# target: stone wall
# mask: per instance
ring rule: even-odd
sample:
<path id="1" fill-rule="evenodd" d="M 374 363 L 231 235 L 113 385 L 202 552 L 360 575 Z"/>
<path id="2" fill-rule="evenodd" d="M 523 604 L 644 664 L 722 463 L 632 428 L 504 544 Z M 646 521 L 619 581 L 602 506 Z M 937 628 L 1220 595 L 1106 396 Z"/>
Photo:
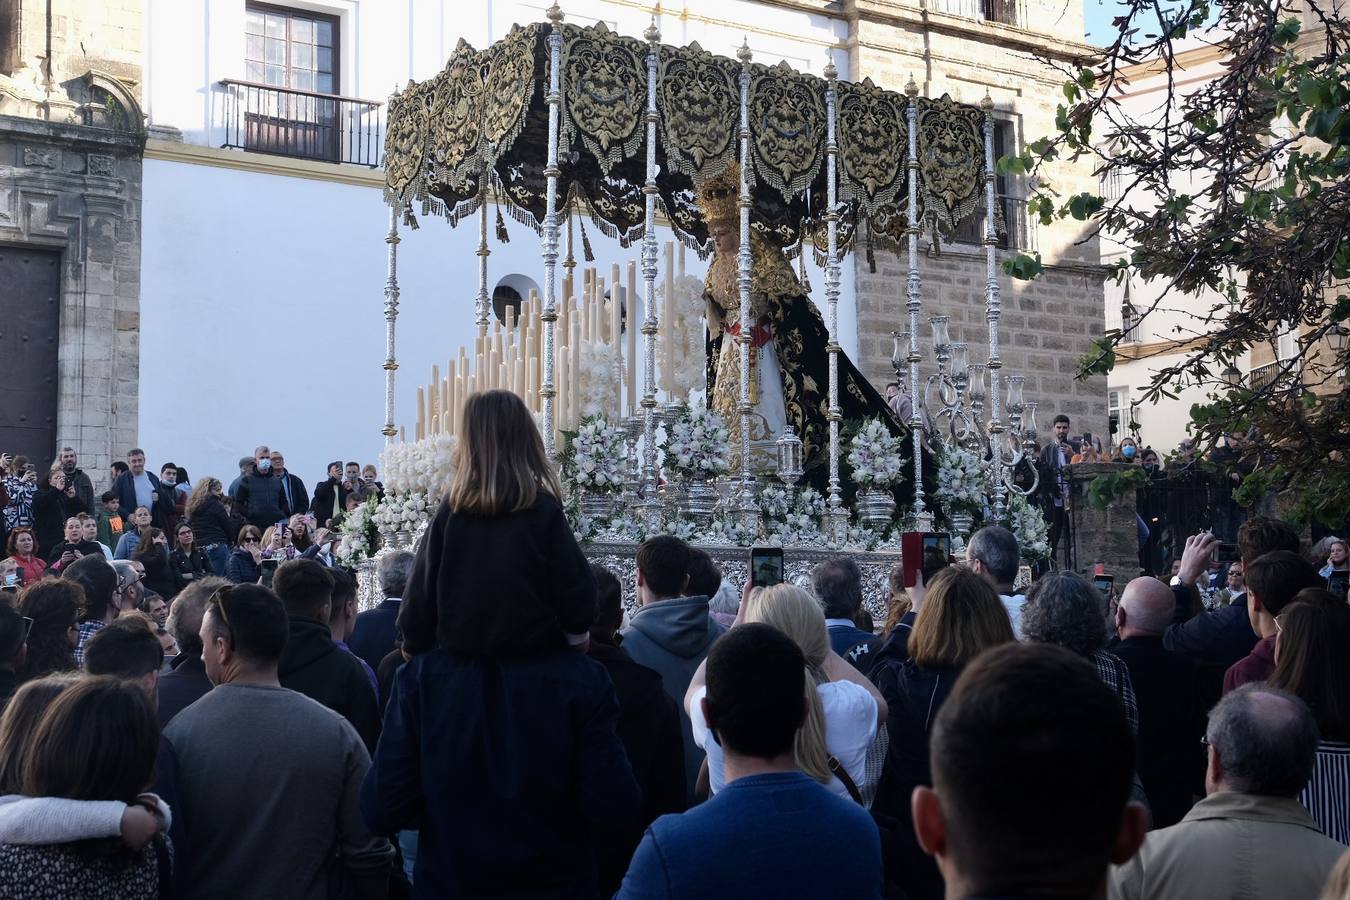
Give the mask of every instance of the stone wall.
<path id="1" fill-rule="evenodd" d="M 0 0 L 0 191 L 0 242 L 62 252 L 57 443 L 75 447 L 97 486 L 111 459 L 120 459 L 138 440 L 142 156 L 145 140 L 144 119 L 139 102 L 142 78 L 144 2 L 135 0 Z"/>
<path id="2" fill-rule="evenodd" d="M 944 2 L 928 3 L 929 12 L 896 0 L 858 0 L 845 6 L 849 20 L 852 79 L 870 78 L 881 87 L 901 91 L 912 76 L 924 96 L 937 97 L 945 93 L 962 102 L 977 103 L 987 94 L 993 100 L 995 117 L 1013 136 L 1011 151 L 1052 132 L 1064 78 L 1041 58 L 1069 66 L 1092 50 L 1082 43 L 1082 7 L 1030 0 L 1018 5 L 1017 26 L 940 13 Z M 1079 362 L 1102 332 L 1103 277 L 1097 240 L 1085 237 L 1078 223 L 1056 223 L 1048 227 L 1024 222 L 1022 246 L 997 251 L 999 262 L 1018 251 L 1040 253 L 1047 272 L 1033 282 L 1017 281 L 998 273 L 1003 307 L 999 333 L 1003 373 L 1026 375 L 1026 399 L 1038 401 L 1039 430 L 1046 435 L 1053 415 L 1062 411 L 1072 417 L 1074 432 L 1107 432 L 1106 378 L 1073 379 Z M 950 314 L 952 339 L 969 343 L 971 362 L 985 362 L 988 340 L 984 294 L 986 274 L 983 246 L 943 241 L 930 251 L 931 235 L 920 239 L 923 308 L 920 315 L 920 343 L 926 361 L 932 359 L 929 315 Z M 858 297 L 859 367 L 875 384 L 891 380 L 892 331 L 909 329 L 904 295 L 907 262 L 888 250 L 877 249 L 875 272 L 863 253 L 854 253 L 845 264 L 854 266 Z M 1097 188 L 1090 164 L 1063 162 L 1046 173 L 1062 196 Z M 1031 186 L 1009 178 L 1005 194 L 1025 198 Z M 936 367 L 922 365 L 924 376 Z"/>

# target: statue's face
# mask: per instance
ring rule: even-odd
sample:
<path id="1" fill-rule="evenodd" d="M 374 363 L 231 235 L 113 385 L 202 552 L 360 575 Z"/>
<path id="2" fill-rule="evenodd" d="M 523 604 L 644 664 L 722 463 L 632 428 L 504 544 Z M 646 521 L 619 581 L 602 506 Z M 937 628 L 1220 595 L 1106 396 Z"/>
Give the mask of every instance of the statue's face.
<path id="1" fill-rule="evenodd" d="M 732 223 L 724 223 L 713 227 L 711 233 L 715 246 L 715 251 L 720 254 L 735 253 L 739 248 L 739 232 Z"/>

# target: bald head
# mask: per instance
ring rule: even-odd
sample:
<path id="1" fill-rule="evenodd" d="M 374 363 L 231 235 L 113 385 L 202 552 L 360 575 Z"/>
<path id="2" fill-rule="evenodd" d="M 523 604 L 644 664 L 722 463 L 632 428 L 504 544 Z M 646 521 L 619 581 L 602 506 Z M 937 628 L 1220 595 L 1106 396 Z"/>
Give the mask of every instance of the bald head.
<path id="1" fill-rule="evenodd" d="M 1175 600 L 1170 587 L 1154 577 L 1139 577 L 1129 582 L 1124 590 L 1117 613 L 1117 629 L 1122 639 L 1133 637 L 1157 637 L 1163 634 L 1173 619 Z"/>
<path id="2" fill-rule="evenodd" d="M 1206 736 L 1210 747 L 1210 757 L 1206 780 L 1206 792 L 1234 791 L 1252 794 L 1294 798 L 1303 790 L 1312 774 L 1319 736 L 1312 714 L 1304 702 L 1296 696 L 1258 682 L 1245 685 L 1225 695 L 1209 714 Z"/>

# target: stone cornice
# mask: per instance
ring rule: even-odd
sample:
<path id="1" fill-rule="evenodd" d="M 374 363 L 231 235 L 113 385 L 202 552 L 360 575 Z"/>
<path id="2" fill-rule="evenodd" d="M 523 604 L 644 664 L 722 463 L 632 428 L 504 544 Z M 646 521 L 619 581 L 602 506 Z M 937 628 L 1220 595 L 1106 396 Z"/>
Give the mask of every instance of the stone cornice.
<path id="1" fill-rule="evenodd" d="M 897 2 L 893 0 L 844 0 L 844 16 L 852 23 L 860 21 L 892 26 L 924 28 L 969 38 L 983 43 L 993 43 L 1020 50 L 1042 57 L 1084 63 L 1097 59 L 1101 54 L 1101 49 L 1081 41 L 1067 40 L 1015 26 L 954 15 L 920 7 L 917 2 Z"/>
<path id="2" fill-rule="evenodd" d="M 119 155 L 140 154 L 146 145 L 146 139 L 144 133 L 133 133 L 77 124 L 57 123 L 34 118 L 0 115 L 0 133 L 37 143 L 54 144 L 70 149 L 108 153 Z"/>

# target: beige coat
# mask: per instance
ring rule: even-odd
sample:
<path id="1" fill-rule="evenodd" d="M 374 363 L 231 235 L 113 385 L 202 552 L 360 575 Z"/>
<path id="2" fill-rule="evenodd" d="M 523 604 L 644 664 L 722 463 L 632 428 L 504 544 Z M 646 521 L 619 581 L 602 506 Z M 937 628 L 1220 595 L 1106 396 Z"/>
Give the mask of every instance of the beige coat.
<path id="1" fill-rule="evenodd" d="M 1322 834 L 1315 820 L 1296 800 L 1220 791 L 1199 802 L 1177 825 L 1151 832 L 1135 857 L 1124 865 L 1113 867 L 1109 877 L 1109 898 L 1117 900 L 1316 900 L 1335 862 L 1347 848 Z"/>

